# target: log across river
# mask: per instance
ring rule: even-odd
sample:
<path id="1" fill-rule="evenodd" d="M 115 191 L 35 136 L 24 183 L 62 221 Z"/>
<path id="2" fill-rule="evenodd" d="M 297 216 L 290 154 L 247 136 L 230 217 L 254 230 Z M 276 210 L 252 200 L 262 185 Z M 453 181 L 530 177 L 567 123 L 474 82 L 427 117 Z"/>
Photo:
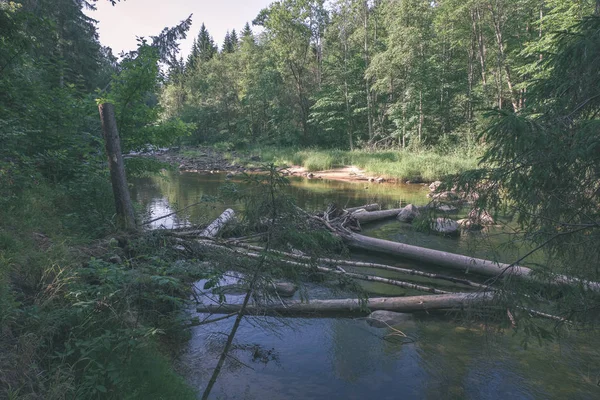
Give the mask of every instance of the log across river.
<path id="1" fill-rule="evenodd" d="M 438 295 L 412 296 L 406 297 L 376 298 L 369 299 L 367 303 L 363 304 L 357 299 L 313 300 L 309 302 L 293 301 L 269 304 L 269 306 L 250 304 L 245 307 L 244 312 L 248 314 L 273 315 L 293 315 L 312 314 L 325 315 L 349 313 L 354 314 L 367 314 L 371 311 L 381 310 L 401 312 L 413 312 L 464 308 L 471 305 L 480 304 L 493 300 L 493 293 L 457 293 Z M 211 304 L 198 306 L 197 311 L 215 314 L 227 314 L 242 310 L 242 304 Z"/>

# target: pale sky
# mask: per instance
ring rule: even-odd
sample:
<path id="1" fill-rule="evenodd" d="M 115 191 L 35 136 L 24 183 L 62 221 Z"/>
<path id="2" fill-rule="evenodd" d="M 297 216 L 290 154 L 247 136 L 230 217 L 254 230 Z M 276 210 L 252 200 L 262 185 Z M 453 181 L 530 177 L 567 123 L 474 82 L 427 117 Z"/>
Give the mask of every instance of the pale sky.
<path id="1" fill-rule="evenodd" d="M 97 11 L 85 11 L 89 16 L 99 21 L 98 27 L 101 43 L 112 48 L 115 56 L 124 51 L 134 50 L 137 46 L 135 36 L 146 36 L 157 35 L 163 28 L 174 26 L 193 13 L 193 24 L 186 39 L 179 44 L 181 52 L 185 59 L 192 46 L 193 38 L 197 36 L 200 26 L 204 22 L 209 32 L 214 38 L 216 44 L 221 47 L 226 32 L 235 29 L 239 32 L 248 21 L 250 25 L 261 9 L 265 8 L 274 0 L 128 0 L 119 2 L 113 7 L 108 0 L 97 1 Z M 258 29 L 253 27 L 256 34 Z"/>

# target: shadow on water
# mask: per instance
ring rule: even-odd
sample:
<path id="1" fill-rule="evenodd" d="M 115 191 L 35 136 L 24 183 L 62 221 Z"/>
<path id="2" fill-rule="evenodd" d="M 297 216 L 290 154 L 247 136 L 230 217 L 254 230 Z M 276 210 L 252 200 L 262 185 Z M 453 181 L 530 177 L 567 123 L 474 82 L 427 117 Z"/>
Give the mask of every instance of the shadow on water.
<path id="1" fill-rule="evenodd" d="M 509 331 L 489 333 L 481 326 L 454 322 L 451 316 L 420 315 L 398 327 L 412 339 L 412 343 L 405 343 L 388 336 L 391 330 L 371 328 L 364 320 L 343 318 L 293 319 L 245 318 L 240 327 L 231 353 L 211 395 L 216 399 L 600 399 L 600 338 L 592 333 L 576 332 L 559 343 L 548 343 L 523 349 L 519 338 Z M 417 185 L 385 185 L 292 179 L 289 192 L 301 207 L 316 211 L 333 202 L 343 206 L 357 206 L 375 202 L 387 207 L 398 207 L 411 203 L 419 205 L 427 202 L 425 187 Z M 223 174 L 170 173 L 168 179 L 146 178 L 134 181 L 133 197 L 157 217 L 207 198 L 218 197 L 220 186 L 227 181 Z M 510 261 L 520 254 L 518 247 L 498 251 L 492 235 L 491 242 L 474 235 L 451 239 L 415 232 L 409 224 L 390 223 L 370 225 L 365 231 L 367 235 L 453 252 Z M 182 360 L 189 381 L 202 392 L 210 378 L 233 322 L 226 320 L 209 325 L 193 328 L 188 350 Z M 226 207 L 239 205 L 208 202 L 204 207 L 192 208 L 184 214 L 159 222 L 167 228 L 212 220 Z M 399 288 L 368 283 L 367 290 L 377 295 L 398 295 L 415 294 Z M 410 268 L 415 264 L 379 256 L 361 254 L 357 258 L 383 261 Z M 330 295 L 326 290 L 311 291 L 311 298 L 324 298 Z"/>

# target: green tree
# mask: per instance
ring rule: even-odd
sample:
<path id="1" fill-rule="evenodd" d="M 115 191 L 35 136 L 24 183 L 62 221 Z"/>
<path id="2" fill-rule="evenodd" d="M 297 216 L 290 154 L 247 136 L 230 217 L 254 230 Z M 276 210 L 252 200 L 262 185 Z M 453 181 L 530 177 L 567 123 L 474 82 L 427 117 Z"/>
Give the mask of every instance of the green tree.
<path id="1" fill-rule="evenodd" d="M 598 178 L 600 171 L 600 133 L 599 126 L 600 101 L 598 68 L 600 64 L 600 16 L 588 16 L 555 37 L 554 54 L 544 54 L 538 66 L 544 69 L 544 77 L 531 83 L 528 87 L 526 104 L 516 113 L 512 110 L 499 110 L 490 114 L 490 128 L 482 135 L 489 146 L 482 160 L 483 167 L 466 175 L 462 183 L 465 188 L 481 192 L 479 206 L 510 211 L 519 227 L 523 239 L 531 243 L 535 251 L 546 253 L 544 268 L 539 269 L 539 274 L 564 273 L 585 280 L 600 280 L 600 235 L 598 194 L 600 190 Z M 574 320 L 592 322 L 597 320 L 598 297 L 589 292 L 583 284 L 578 287 L 563 288 L 558 313 Z"/>

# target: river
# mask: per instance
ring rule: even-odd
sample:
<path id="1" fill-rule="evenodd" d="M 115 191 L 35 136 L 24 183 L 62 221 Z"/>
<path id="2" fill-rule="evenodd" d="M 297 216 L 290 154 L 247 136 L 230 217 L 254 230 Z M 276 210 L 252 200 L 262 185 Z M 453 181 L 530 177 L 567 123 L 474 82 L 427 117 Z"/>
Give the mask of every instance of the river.
<path id="1" fill-rule="evenodd" d="M 424 314 L 398 328 L 410 338 L 401 338 L 391 330 L 370 327 L 364 320 L 344 318 L 278 319 L 269 317 L 246 318 L 237 334 L 234 349 L 211 394 L 214 399 L 595 399 L 600 398 L 600 338 L 592 333 L 574 331 L 558 342 L 531 343 L 525 351 L 521 336 L 482 323 L 457 320 L 458 316 Z M 240 205 L 214 202 L 224 184 L 229 182 L 224 174 L 171 173 L 165 178 L 154 177 L 137 179 L 132 192 L 135 200 L 143 204 L 152 216 L 159 216 L 203 200 L 203 205 L 190 208 L 185 214 L 159 221 L 153 227 L 169 228 L 210 221 L 227 207 Z M 396 185 L 326 181 L 294 178 L 287 189 L 300 207 L 311 210 L 323 209 L 330 203 L 351 207 L 377 202 L 386 208 L 426 203 L 427 188 L 421 185 Z M 492 235 L 464 235 L 459 238 L 446 238 L 417 232 L 408 225 L 393 222 L 375 224 L 364 229 L 367 235 L 453 252 L 497 259 L 509 262 L 524 251 L 518 245 L 499 247 L 503 232 Z M 186 378 L 201 394 L 210 377 L 233 321 L 224 321 L 194 329 L 186 351 L 181 360 Z M 370 282 L 367 290 L 374 295 L 416 294 L 406 290 Z M 325 289 L 314 288 L 310 292 L 313 297 L 328 297 Z M 409 262 L 382 258 L 399 266 L 415 267 Z"/>

